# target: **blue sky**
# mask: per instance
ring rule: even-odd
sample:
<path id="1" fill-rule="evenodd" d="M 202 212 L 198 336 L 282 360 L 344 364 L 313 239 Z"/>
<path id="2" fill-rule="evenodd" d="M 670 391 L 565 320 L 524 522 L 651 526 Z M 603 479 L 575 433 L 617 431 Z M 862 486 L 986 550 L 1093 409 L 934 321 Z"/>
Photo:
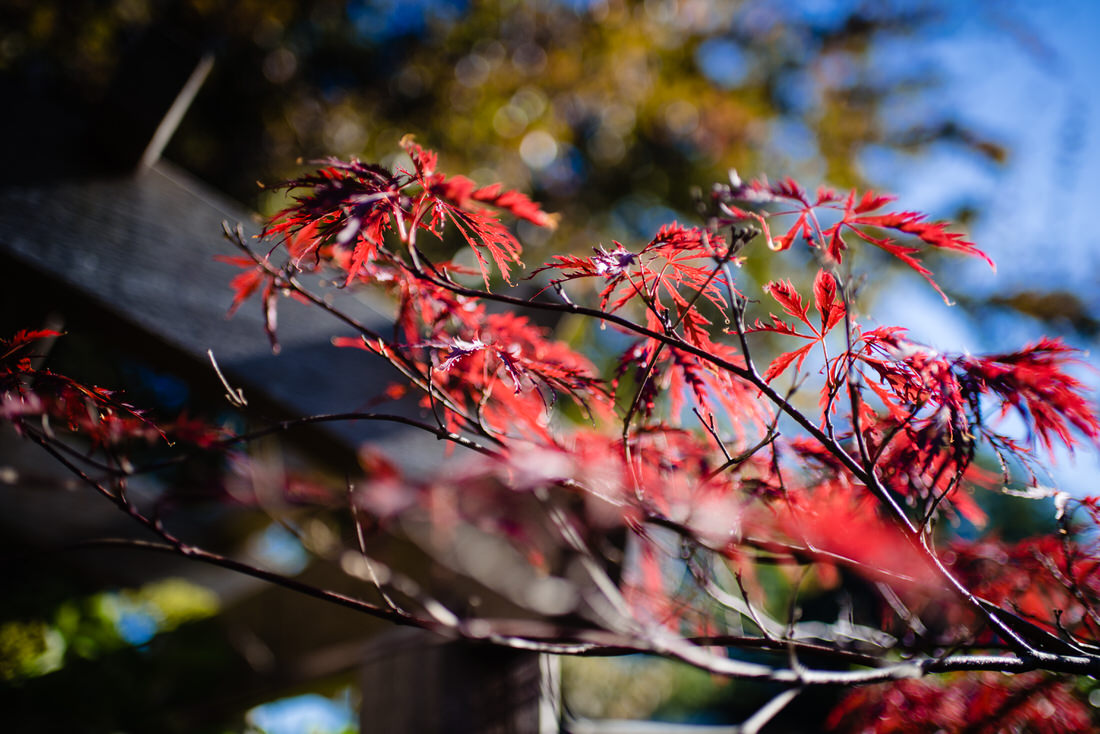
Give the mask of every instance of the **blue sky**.
<path id="1" fill-rule="evenodd" d="M 1054 3 L 1029 3 L 1007 0 L 966 5 L 943 32 L 914 50 L 943 74 L 944 83 L 927 102 L 954 110 L 960 119 L 993 139 L 1004 142 L 1011 153 L 1006 165 L 996 167 L 942 148 L 920 159 L 868 162 L 872 175 L 902 197 L 904 205 L 944 215 L 959 202 L 973 202 L 984 212 L 970 234 L 999 264 L 995 276 L 982 267 L 965 266 L 965 278 L 955 279 L 985 293 L 998 289 L 1057 287 L 1074 289 L 1095 306 L 1100 306 L 1095 296 L 1100 260 L 1100 230 L 1093 223 L 1093 210 L 1100 201 L 1100 126 L 1096 120 L 1100 98 L 1100 2 L 1082 0 Z"/>
<path id="2" fill-rule="evenodd" d="M 1022 290 L 1066 289 L 1074 291 L 1095 314 L 1100 312 L 1100 230 L 1093 221 L 1100 200 L 1100 2 L 1086 0 L 1040 3 L 1005 0 L 960 5 L 948 27 L 912 52 L 941 72 L 944 82 L 927 102 L 954 110 L 959 119 L 1007 146 L 1011 155 L 1003 166 L 990 165 L 945 147 L 919 158 L 869 160 L 869 174 L 899 196 L 903 206 L 945 217 L 957 203 L 970 202 L 983 212 L 971 230 L 972 239 L 999 264 L 996 274 L 978 262 L 951 261 L 940 265 L 942 281 L 981 295 Z M 875 309 L 882 322 L 910 326 L 913 337 L 943 351 L 1008 351 L 1036 338 L 1045 328 L 1018 318 L 975 324 L 959 309 L 950 309 L 917 278 L 902 278 Z M 1075 494 L 1097 493 L 1093 477 L 1100 473 L 1100 456 L 1087 446 L 1074 458 L 1061 454 L 1051 472 L 1054 484 Z M 1087 360 L 1100 369 L 1099 345 L 1069 338 L 1078 347 L 1090 351 Z M 1100 381 L 1100 372 L 1083 371 L 1081 378 L 1095 387 Z"/>
<path id="3" fill-rule="evenodd" d="M 252 709 L 246 717 L 249 725 L 267 734 L 336 734 L 356 728 L 355 708 L 349 691 L 346 689 L 332 699 L 318 694 L 307 694 L 279 700 Z"/>

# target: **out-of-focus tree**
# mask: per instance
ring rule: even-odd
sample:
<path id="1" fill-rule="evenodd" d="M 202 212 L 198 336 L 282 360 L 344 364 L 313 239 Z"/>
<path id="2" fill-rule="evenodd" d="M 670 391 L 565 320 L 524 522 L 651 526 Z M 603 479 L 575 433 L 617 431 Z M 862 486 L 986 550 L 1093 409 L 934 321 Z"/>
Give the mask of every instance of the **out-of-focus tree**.
<path id="1" fill-rule="evenodd" d="M 93 104 L 102 98 L 116 68 L 134 40 L 155 27 L 184 45 L 214 50 L 218 64 L 168 151 L 170 157 L 230 194 L 270 212 L 282 203 L 267 201 L 254 182 L 285 179 L 294 161 L 336 154 L 375 159 L 391 155 L 402 135 L 413 132 L 483 180 L 532 190 L 569 224 L 568 240 L 588 247 L 595 240 L 632 233 L 647 236 L 659 207 L 689 211 L 688 184 L 704 184 L 732 167 L 752 173 L 764 170 L 847 186 L 863 183 L 859 157 L 871 145 L 911 150 L 944 140 L 996 160 L 1005 154 L 998 146 L 940 113 L 887 115 L 936 79 L 930 69 L 880 60 L 882 46 L 936 31 L 941 2 L 837 3 L 826 12 L 811 13 L 795 4 L 706 0 L 529 0 L 428 0 L 412 3 L 366 0 L 212 3 L 204 0 L 18 1 L 7 4 L 0 43 L 0 70 L 65 83 L 77 101 Z"/>

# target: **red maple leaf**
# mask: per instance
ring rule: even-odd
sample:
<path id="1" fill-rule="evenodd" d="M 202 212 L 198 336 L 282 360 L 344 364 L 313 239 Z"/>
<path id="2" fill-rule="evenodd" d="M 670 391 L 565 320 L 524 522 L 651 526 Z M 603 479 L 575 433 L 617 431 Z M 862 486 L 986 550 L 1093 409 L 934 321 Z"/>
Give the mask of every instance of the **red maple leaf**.
<path id="1" fill-rule="evenodd" d="M 502 209 L 540 226 L 556 227 L 556 220 L 544 212 L 526 196 L 516 191 L 504 190 L 499 183 L 478 189 L 470 179 L 462 176 L 449 177 L 436 172 L 437 156 L 414 142 L 410 136 L 406 136 L 401 145 L 414 161 L 413 171 L 400 170 L 421 185 L 422 193 L 415 207 L 413 221 L 417 225 L 438 235 L 444 221 L 450 221 L 473 251 L 486 284 L 489 280 L 488 261 L 482 251 L 483 247 L 506 281 L 510 282 L 511 265 L 522 265 L 520 244 L 488 206 Z"/>
<path id="2" fill-rule="evenodd" d="M 782 353 L 771 362 L 764 375 L 765 380 L 770 381 L 785 372 L 793 363 L 798 370 L 814 346 L 822 344 L 826 336 L 843 318 L 845 310 L 843 302 L 837 297 L 835 277 L 820 268 L 814 280 L 814 304 L 820 316 L 820 326 L 814 326 L 809 317 L 809 307 L 790 281 L 774 281 L 764 285 L 764 290 L 775 299 L 787 314 L 795 318 L 809 329 L 809 334 L 800 333 L 794 326 L 771 314 L 772 323 L 768 324 L 757 319 L 750 330 L 754 332 L 768 332 L 805 339 L 810 342 L 793 350 Z"/>
<path id="3" fill-rule="evenodd" d="M 705 229 L 684 227 L 674 222 L 660 228 L 654 238 L 636 253 L 615 240 L 613 250 L 609 251 L 602 247 L 594 248 L 595 255 L 585 258 L 573 256 L 555 256 L 553 261 L 535 270 L 532 276 L 547 270 L 560 271 L 562 275 L 551 280 L 553 287 L 576 279 L 601 278 L 605 283 L 600 292 L 601 306 L 611 312 L 617 311 L 630 301 L 641 300 L 649 309 L 660 308 L 660 302 L 676 309 L 675 321 L 688 311 L 688 304 L 696 301 L 696 294 L 723 312 L 727 307 L 723 289 L 727 287 L 725 277 L 716 271 L 716 260 L 728 257 L 726 241 L 719 234 Z"/>

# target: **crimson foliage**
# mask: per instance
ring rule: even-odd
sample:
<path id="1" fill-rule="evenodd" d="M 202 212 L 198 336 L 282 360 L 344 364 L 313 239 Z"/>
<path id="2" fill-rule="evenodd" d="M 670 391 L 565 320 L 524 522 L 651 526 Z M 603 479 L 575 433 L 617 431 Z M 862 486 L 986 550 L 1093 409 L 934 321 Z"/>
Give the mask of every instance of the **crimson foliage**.
<path id="1" fill-rule="evenodd" d="M 806 191 L 795 182 L 731 181 L 711 189 L 698 227 L 667 223 L 644 245 L 597 246 L 592 255 L 557 254 L 513 287 L 523 250 L 500 214 L 552 228 L 556 220 L 522 194 L 439 173 L 437 155 L 406 139 L 403 169 L 334 160 L 287 185 L 294 202 L 268 224 L 262 251 L 230 232 L 237 247 L 234 309 L 258 294 L 274 344 L 276 303 L 287 295 L 331 311 L 361 333 L 335 343 L 373 353 L 396 368 L 389 396 L 417 395 L 421 418 L 378 412 L 306 418 L 400 421 L 449 441 L 456 452 L 434 473 L 407 478 L 392 460 L 364 447 L 361 476 L 334 490 L 286 482 L 295 501 L 345 509 L 353 531 L 337 556 L 345 570 L 367 582 L 360 599 L 306 590 L 373 615 L 462 637 L 567 654 L 643 651 L 676 658 L 720 675 L 773 680 L 789 686 L 877 684 L 852 690 L 827 721 L 840 731 L 983 730 L 1086 731 L 1090 712 L 1063 674 L 1100 674 L 1099 555 L 1091 539 L 1100 500 L 1071 498 L 1041 485 L 1034 471 L 1056 447 L 1097 442 L 1100 425 L 1078 377 L 1074 350 L 1052 338 L 996 355 L 943 354 L 911 340 L 902 326 L 873 326 L 856 298 L 861 247 L 881 250 L 915 271 L 943 295 L 926 261 L 942 252 L 991 259 L 947 225 L 892 206 L 893 198 L 872 192 Z M 4 343 L 0 367 L 4 417 L 180 553 L 286 583 L 273 575 L 188 545 L 125 496 L 125 442 L 148 436 L 153 424 L 113 395 L 32 366 L 31 344 L 54 333 L 22 332 Z M 372 534 L 425 522 L 438 530 L 422 541 L 437 557 L 496 592 L 507 603 L 487 614 L 456 610 L 367 551 Z M 1061 534 L 1007 543 L 988 530 L 980 494 L 1006 491 L 1026 501 L 1054 497 Z M 302 273 L 320 274 L 337 288 L 379 290 L 395 302 L 393 332 L 383 336 L 301 284 Z M 801 607 L 856 583 L 873 599 L 830 618 L 801 618 Z M 530 318 L 537 314 L 593 324 L 589 356 Z M 517 560 L 519 575 L 456 560 L 472 537 Z M 192 444 L 230 453 L 252 438 L 172 425 L 164 429 Z M 423 238 L 446 239 L 471 250 L 477 271 L 427 257 Z M 791 277 L 756 285 L 743 267 L 749 259 L 782 259 Z M 103 460 L 62 448 L 67 439 L 45 425 L 47 416 L 105 449 Z M 974 528 L 966 540 L 941 531 L 944 520 Z"/>

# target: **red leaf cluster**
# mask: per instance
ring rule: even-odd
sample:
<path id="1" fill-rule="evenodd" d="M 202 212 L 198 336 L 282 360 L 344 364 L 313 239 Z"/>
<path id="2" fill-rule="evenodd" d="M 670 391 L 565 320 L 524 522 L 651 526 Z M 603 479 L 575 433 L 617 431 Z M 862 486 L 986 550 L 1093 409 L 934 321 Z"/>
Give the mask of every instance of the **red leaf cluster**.
<path id="1" fill-rule="evenodd" d="M 1084 385 L 1068 371 L 1077 364 L 1076 351 L 1056 340 L 1045 339 L 1012 353 L 978 356 L 940 354 L 905 339 L 901 329 L 878 329 L 861 335 L 860 361 L 871 369 L 885 388 L 876 392 L 896 418 L 911 422 L 917 419 L 912 408 L 916 406 L 933 410 L 951 443 L 956 446 L 967 445 L 979 434 L 996 440 L 1002 445 L 1018 451 L 1015 442 L 994 432 L 986 423 L 983 412 L 983 401 L 994 401 L 1001 417 L 1013 408 L 1049 452 L 1055 438 L 1071 450 L 1077 442 L 1075 431 L 1094 441 L 1100 436 L 1100 424 L 1084 392 Z"/>
<path id="2" fill-rule="evenodd" d="M 949 304 L 950 302 L 918 257 L 921 248 L 900 243 L 882 231 L 892 231 L 916 240 L 923 246 L 959 252 L 984 259 L 992 268 L 995 264 L 988 256 L 960 234 L 948 231 L 946 222 L 928 222 L 924 214 L 908 211 L 873 214 L 894 201 L 894 197 L 867 191 L 861 195 L 853 188 L 845 198 L 830 189 L 821 188 L 812 201 L 804 189 L 790 178 L 773 185 L 762 179 L 715 191 L 715 196 L 726 213 L 736 221 L 753 220 L 763 226 L 770 249 L 777 251 L 789 249 L 797 237 L 801 237 L 809 247 L 818 250 L 828 262 L 839 265 L 849 245 L 845 237 L 847 233 L 892 255 L 924 277 Z M 764 203 L 794 204 L 794 209 L 763 213 L 739 205 L 747 201 L 755 204 Z M 772 238 L 768 218 L 794 216 L 784 235 Z"/>
<path id="3" fill-rule="evenodd" d="M 143 438 L 164 437 L 164 433 L 132 406 L 118 399 L 114 392 L 95 386 L 89 386 L 35 364 L 41 356 L 34 351 L 34 346 L 43 341 L 61 336 L 60 332 L 49 330 L 21 330 L 8 339 L 0 338 L 0 418 L 11 422 L 19 431 L 31 418 L 50 419 L 57 425 L 79 433 L 92 440 L 95 445 L 108 446 L 139 437 Z"/>
<path id="4" fill-rule="evenodd" d="M 720 310 L 728 307 L 722 290 L 728 287 L 724 276 L 715 273 L 710 264 L 715 257 L 725 258 L 730 256 L 724 238 L 714 232 L 698 228 L 686 228 L 674 222 L 660 228 L 655 237 L 635 254 L 616 241 L 614 249 L 609 252 L 602 247 L 594 248 L 595 255 L 585 258 L 569 255 L 559 255 L 535 271 L 532 276 L 544 271 L 557 271 L 562 274 L 550 281 L 556 288 L 569 281 L 590 278 L 602 279 L 603 285 L 600 291 L 600 307 L 610 313 L 616 312 L 634 300 L 655 311 L 670 309 L 679 316 L 688 310 L 689 298 L 694 298 L 696 293 Z"/>
<path id="5" fill-rule="evenodd" d="M 806 344 L 794 350 L 782 353 L 772 361 L 764 374 L 765 381 L 772 381 L 794 364 L 796 371 L 800 369 L 806 357 L 815 346 L 824 346 L 824 337 L 844 318 L 845 305 L 838 295 L 835 277 L 821 268 L 815 277 L 813 288 L 814 296 L 814 305 L 820 317 L 819 325 L 815 326 L 809 317 L 808 308 L 790 280 L 770 282 L 763 289 L 777 301 L 786 314 L 796 319 L 809 329 L 809 334 L 800 333 L 796 327 L 773 314 L 769 314 L 772 321 L 770 325 L 757 319 L 752 328 L 755 332 L 770 332 L 787 336 L 795 336 L 807 340 Z"/>
<path id="6" fill-rule="evenodd" d="M 978 389 L 1000 401 L 1002 417 L 1010 408 L 1016 410 L 1027 426 L 1037 434 L 1040 441 L 1049 452 L 1053 446 L 1054 438 L 1070 449 L 1077 443 L 1072 428 L 1095 442 L 1100 435 L 1100 424 L 1091 403 L 1083 395 L 1084 385 L 1066 370 L 1077 362 L 1075 350 L 1055 339 L 1045 338 L 1016 352 L 965 359 L 966 375 L 978 383 Z"/>
<path id="7" fill-rule="evenodd" d="M 1039 673 L 1029 673 L 1011 677 L 989 672 L 948 676 L 936 679 L 902 680 L 895 683 L 858 689 L 850 693 L 831 713 L 825 723 L 827 731 L 856 734 L 897 734 L 912 732 L 968 732 L 994 734 L 1000 732 L 1029 732 L 1033 734 L 1060 734 L 1093 732 L 1095 726 L 1088 706 L 1078 698 L 1069 682 Z"/>
<path id="8" fill-rule="evenodd" d="M 1095 548 L 1082 547 L 1069 538 L 1047 536 L 1027 539 L 1011 545 L 991 539 L 971 543 L 957 542 L 951 545 L 952 568 L 978 596 L 1005 609 L 1011 609 L 1032 623 L 1069 641 L 1071 634 L 1079 639 L 1095 640 L 1100 633 L 1100 615 L 1097 611 L 1100 600 L 1100 559 Z"/>

